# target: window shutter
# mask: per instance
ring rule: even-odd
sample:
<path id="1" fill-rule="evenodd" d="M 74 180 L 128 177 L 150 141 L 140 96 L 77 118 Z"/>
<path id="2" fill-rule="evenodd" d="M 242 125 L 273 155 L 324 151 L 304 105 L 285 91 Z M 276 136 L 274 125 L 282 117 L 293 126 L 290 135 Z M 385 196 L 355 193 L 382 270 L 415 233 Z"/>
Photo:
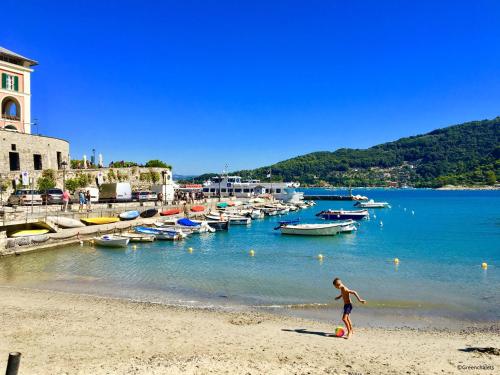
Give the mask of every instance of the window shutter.
<path id="1" fill-rule="evenodd" d="M 18 76 L 14 76 L 14 91 L 19 91 L 19 78 Z"/>
<path id="2" fill-rule="evenodd" d="M 2 73 L 2 88 L 5 89 L 7 88 L 7 75 L 6 73 Z"/>

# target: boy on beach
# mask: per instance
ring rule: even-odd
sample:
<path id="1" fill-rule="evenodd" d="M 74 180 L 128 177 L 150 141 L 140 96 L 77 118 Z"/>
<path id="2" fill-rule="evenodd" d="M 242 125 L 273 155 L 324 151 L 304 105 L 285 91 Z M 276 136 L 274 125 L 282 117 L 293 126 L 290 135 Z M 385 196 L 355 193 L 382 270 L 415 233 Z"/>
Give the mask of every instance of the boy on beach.
<path id="1" fill-rule="evenodd" d="M 353 332 L 352 324 L 350 318 L 350 314 L 352 310 L 352 305 L 350 297 L 352 293 L 358 300 L 358 301 L 364 304 L 366 301 L 360 298 L 357 292 L 353 290 L 349 290 L 342 282 L 338 277 L 333 280 L 333 286 L 338 289 L 339 289 L 341 294 L 334 299 L 337 300 L 343 297 L 344 305 L 342 319 L 346 326 L 348 332 L 345 338 L 348 339 Z"/>

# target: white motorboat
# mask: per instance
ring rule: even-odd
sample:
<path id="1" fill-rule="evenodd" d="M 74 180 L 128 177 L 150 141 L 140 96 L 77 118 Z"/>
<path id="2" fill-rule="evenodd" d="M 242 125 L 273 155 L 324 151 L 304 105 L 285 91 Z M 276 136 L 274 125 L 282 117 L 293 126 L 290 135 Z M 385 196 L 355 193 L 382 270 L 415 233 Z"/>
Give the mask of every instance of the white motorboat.
<path id="1" fill-rule="evenodd" d="M 344 221 L 341 221 L 332 223 L 332 225 L 335 225 L 339 227 L 339 231 L 342 233 L 349 233 L 355 231 L 357 231 L 357 226 L 355 221 L 353 220 L 348 220 Z"/>
<path id="2" fill-rule="evenodd" d="M 128 243 L 129 243 L 130 239 L 125 237 L 114 235 L 105 235 L 101 236 L 95 237 L 93 239 L 95 244 L 100 246 L 111 247 L 127 247 Z"/>
<path id="3" fill-rule="evenodd" d="M 284 225 L 279 227 L 282 234 L 294 235 L 313 236 L 330 236 L 337 235 L 340 231 L 340 226 L 333 224 L 306 224 Z"/>
<path id="4" fill-rule="evenodd" d="M 353 205 L 362 208 L 385 208 L 390 207 L 389 203 L 387 202 L 376 202 L 372 199 L 368 201 L 359 201 Z"/>

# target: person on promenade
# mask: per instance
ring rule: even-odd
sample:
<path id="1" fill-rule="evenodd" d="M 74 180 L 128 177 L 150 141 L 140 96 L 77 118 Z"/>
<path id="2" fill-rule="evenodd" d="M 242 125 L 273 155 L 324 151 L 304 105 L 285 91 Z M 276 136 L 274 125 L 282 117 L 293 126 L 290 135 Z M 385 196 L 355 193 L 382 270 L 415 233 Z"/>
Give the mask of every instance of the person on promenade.
<path id="1" fill-rule="evenodd" d="M 70 195 L 68 190 L 65 190 L 62 195 L 63 206 L 62 208 L 64 212 L 67 212 L 69 202 L 70 198 Z"/>
<path id="2" fill-rule="evenodd" d="M 348 289 L 342 282 L 338 277 L 333 280 L 333 286 L 337 289 L 339 289 L 341 294 L 334 299 L 338 300 L 343 297 L 344 304 L 342 320 L 346 326 L 348 332 L 346 338 L 348 340 L 353 333 L 352 323 L 350 319 L 350 315 L 352 310 L 352 305 L 350 297 L 351 294 L 355 296 L 363 305 L 366 301 L 360 298 L 357 292 L 353 290 Z"/>
<path id="3" fill-rule="evenodd" d="M 86 206 L 88 212 L 92 211 L 91 210 L 91 195 L 90 190 L 87 190 L 85 194 Z"/>
<path id="4" fill-rule="evenodd" d="M 85 200 L 85 195 L 83 191 L 79 191 L 79 212 L 82 212 L 84 210 Z"/>

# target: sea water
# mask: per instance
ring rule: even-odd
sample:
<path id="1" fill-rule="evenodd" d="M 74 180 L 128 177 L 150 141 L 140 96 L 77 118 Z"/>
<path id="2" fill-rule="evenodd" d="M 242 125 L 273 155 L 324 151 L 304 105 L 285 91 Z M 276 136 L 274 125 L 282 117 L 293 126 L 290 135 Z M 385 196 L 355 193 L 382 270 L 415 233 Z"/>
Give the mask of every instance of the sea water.
<path id="1" fill-rule="evenodd" d="M 230 308 L 250 306 L 310 317 L 325 318 L 334 310 L 339 311 L 342 303 L 332 301 L 339 292 L 332 288 L 332 279 L 337 276 L 369 302 L 361 308 L 367 318 L 396 315 L 402 323 L 411 317 L 467 319 L 474 321 L 497 321 L 500 316 L 500 193 L 496 191 L 453 191 L 377 189 L 358 189 L 353 193 L 366 195 L 375 200 L 390 202 L 391 208 L 370 209 L 370 219 L 361 221 L 357 232 L 329 237 L 305 237 L 281 235 L 279 230 L 274 230 L 280 220 L 299 219 L 304 223 L 325 222 L 314 216 L 318 211 L 331 208 L 353 209 L 353 201 L 318 201 L 316 206 L 284 216 L 254 220 L 250 226 L 232 226 L 229 231 L 196 235 L 179 242 L 158 241 L 154 243 L 131 245 L 126 249 L 115 249 L 86 246 L 76 246 L 0 259 L 0 284 L 114 296 L 163 303 Z M 339 194 L 344 192 L 315 189 L 307 192 L 317 194 Z M 480 267 L 483 262 L 489 263 L 487 270 Z M 399 258 L 399 264 L 394 264 L 394 258 Z"/>

